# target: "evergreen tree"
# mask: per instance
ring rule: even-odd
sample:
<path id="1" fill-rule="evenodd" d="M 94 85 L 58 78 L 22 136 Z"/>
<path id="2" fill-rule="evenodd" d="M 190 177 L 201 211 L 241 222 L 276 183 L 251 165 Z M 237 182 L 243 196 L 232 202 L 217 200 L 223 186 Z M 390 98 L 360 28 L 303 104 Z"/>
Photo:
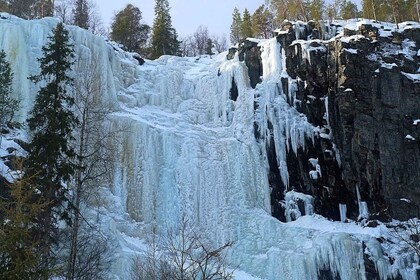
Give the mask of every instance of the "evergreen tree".
<path id="1" fill-rule="evenodd" d="M 87 1 L 88 0 L 76 0 L 75 5 L 73 9 L 73 24 L 82 28 L 87 29 L 89 28 L 89 7 Z"/>
<path id="2" fill-rule="evenodd" d="M 43 48 L 43 57 L 39 59 L 41 71 L 39 75 L 31 76 L 31 80 L 42 85 L 35 100 L 31 115 L 27 121 L 32 138 L 25 176 L 36 176 L 36 186 L 39 198 L 49 204 L 38 216 L 39 232 L 43 249 L 43 266 L 47 268 L 51 265 L 49 252 L 56 237 L 56 222 L 58 218 L 68 221 L 68 212 L 65 206 L 67 201 L 65 184 L 69 182 L 76 169 L 71 161 L 75 154 L 70 144 L 73 139 L 72 132 L 77 122 L 75 115 L 70 109 L 74 102 L 73 98 L 68 95 L 68 89 L 73 85 L 68 73 L 73 63 L 73 47 L 69 42 L 68 32 L 60 22 L 53 30 L 53 34 L 48 37 L 49 41 Z"/>
<path id="3" fill-rule="evenodd" d="M 241 38 L 243 38 L 252 37 L 253 33 L 252 31 L 252 27 L 251 16 L 248 10 L 247 11 L 246 7 L 243 13 L 241 25 Z"/>
<path id="4" fill-rule="evenodd" d="M 172 23 L 170 13 L 170 8 L 168 0 L 156 0 L 155 5 L 155 18 L 153 23 L 152 32 L 151 46 L 152 50 L 151 56 L 154 60 L 162 55 L 178 55 L 180 42 L 178 40 L 178 35 L 176 31 L 172 26 Z"/>
<path id="5" fill-rule="evenodd" d="M 0 127 L 3 127 L 11 122 L 14 116 L 14 113 L 17 111 L 19 104 L 18 100 L 13 99 L 10 95 L 11 93 L 11 89 L 13 77 L 13 74 L 9 64 L 6 59 L 6 54 L 2 49 L 0 52 Z"/>
<path id="6" fill-rule="evenodd" d="M 128 4 L 125 8 L 116 14 L 113 22 L 111 26 L 111 34 L 110 32 L 111 39 L 125 46 L 129 51 L 140 52 L 144 52 L 150 30 L 149 26 L 141 23 L 142 18 L 142 14 L 140 9 L 130 4 Z"/>
<path id="7" fill-rule="evenodd" d="M 271 37 L 272 31 L 272 17 L 270 12 L 264 5 L 260 5 L 257 9 L 252 16 L 252 19 L 253 37 L 267 39 Z"/>
<path id="8" fill-rule="evenodd" d="M 206 43 L 205 54 L 209 55 L 213 55 L 214 54 L 212 50 L 213 48 L 213 43 L 211 38 L 208 38 Z"/>
<path id="9" fill-rule="evenodd" d="M 34 18 L 34 7 L 35 1 L 33 0 L 9 0 L 9 12 L 14 15 L 24 19 L 30 19 Z"/>
<path id="10" fill-rule="evenodd" d="M 309 12 L 309 18 L 307 19 L 311 19 L 317 21 L 322 19 L 324 12 L 325 8 L 325 4 L 324 0 L 312 0 L 307 3 Z"/>
<path id="11" fill-rule="evenodd" d="M 343 0 L 341 4 L 340 15 L 342 19 L 346 19 L 357 18 L 358 14 L 358 12 L 357 5 L 351 1 L 345 0 Z"/>
<path id="12" fill-rule="evenodd" d="M 238 44 L 241 38 L 241 30 L 242 20 L 241 15 L 238 9 L 235 6 L 232 17 L 232 22 L 230 30 L 230 39 L 232 44 Z"/>
<path id="13" fill-rule="evenodd" d="M 9 12 L 8 2 L 5 0 L 0 0 L 0 12 Z"/>
<path id="14" fill-rule="evenodd" d="M 279 28 L 283 22 L 285 20 L 289 19 L 289 11 L 288 0 L 271 0 L 270 3 L 270 10 L 272 11 L 273 17 L 273 23 L 275 28 Z"/>

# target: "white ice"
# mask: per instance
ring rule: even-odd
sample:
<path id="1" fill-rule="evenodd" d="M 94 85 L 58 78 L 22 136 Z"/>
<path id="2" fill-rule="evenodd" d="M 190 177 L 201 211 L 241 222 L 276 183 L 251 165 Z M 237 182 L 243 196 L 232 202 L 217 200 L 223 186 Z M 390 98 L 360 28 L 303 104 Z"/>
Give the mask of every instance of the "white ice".
<path id="1" fill-rule="evenodd" d="M 69 27 L 78 58 L 98 57 L 98 77 L 105 86 L 100 98 L 112 103 L 116 112 L 111 115 L 107 127 L 109 131 L 117 131 L 116 136 L 109 143 L 109 148 L 114 154 L 111 170 L 97 192 L 97 199 L 89 201 L 88 217 L 101 217 L 98 225 L 116 246 L 117 259 L 110 269 L 113 279 L 128 279 L 130 271 L 130 259 L 144 248 L 144 241 L 152 228 L 161 233 L 169 226 L 177 224 L 184 213 L 216 246 L 234 240 L 233 250 L 229 251 L 227 260 L 232 268 L 238 267 L 237 279 L 285 279 L 317 279 L 319 269 L 329 269 L 344 280 L 365 279 L 361 241 L 377 240 L 380 229 L 363 228 L 353 223 L 332 222 L 313 214 L 313 205 L 310 197 L 304 197 L 305 215 L 290 223 L 282 223 L 272 217 L 267 172 L 268 165 L 265 146 L 272 137 L 277 153 L 277 161 L 282 180 L 289 189 L 286 159 L 287 152 L 297 153 L 298 148 L 305 149 L 305 140 L 314 140 L 318 132 L 294 107 L 289 105 L 278 78 L 287 76 L 280 46 L 275 39 L 260 42 L 264 70 L 263 81 L 255 90 L 250 87 L 246 65 L 236 57 L 228 62 L 225 57 L 226 53 L 214 57 L 188 58 L 165 56 L 140 66 L 130 54 L 80 28 Z M 49 18 L 41 20 L 25 21 L 10 16 L 0 20 L 0 49 L 5 49 L 15 74 L 13 93 L 23 101 L 19 119 L 24 120 L 32 106 L 37 88 L 27 80 L 28 75 L 37 73 L 39 66 L 36 58 L 41 56 L 41 48 L 57 20 Z M 391 265 L 378 255 L 374 262 L 383 272 L 383 279 L 392 273 Z M 237 101 L 229 100 L 232 77 L 237 84 L 239 95 Z M 378 242 L 366 243 L 371 252 L 383 250 Z M 254 121 L 258 124 L 262 140 L 258 143 L 254 136 Z M 289 98 L 293 97 L 297 84 L 292 81 L 289 85 Z M 268 120 L 273 124 L 273 135 L 268 128 Z M 254 113 L 255 97 L 259 107 Z M 73 73 L 76 79 L 84 79 L 77 73 Z"/>

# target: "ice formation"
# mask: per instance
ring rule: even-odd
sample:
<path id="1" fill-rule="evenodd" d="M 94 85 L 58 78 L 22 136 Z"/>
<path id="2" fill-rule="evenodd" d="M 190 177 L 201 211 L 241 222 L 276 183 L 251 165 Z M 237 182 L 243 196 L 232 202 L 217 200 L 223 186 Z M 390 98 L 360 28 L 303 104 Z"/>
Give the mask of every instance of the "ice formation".
<path id="1" fill-rule="evenodd" d="M 116 111 L 110 117 L 108 129 L 119 133 L 108 145 L 114 153 L 112 172 L 98 191 L 99 197 L 89 211 L 102 217 L 98 225 L 116 244 L 118 257 L 110 270 L 114 279 L 129 279 L 130 259 L 145 246 L 143 242 L 152 226 L 161 232 L 169 225 L 176 225 L 184 214 L 218 246 L 230 240 L 236 242 L 227 259 L 232 268 L 238 267 L 237 279 L 318 279 L 319 271 L 325 270 L 344 279 L 366 279 L 365 273 L 362 240 L 371 252 L 372 259 L 384 280 L 393 273 L 392 267 L 381 254 L 381 245 L 374 239 L 380 236 L 380 229 L 361 228 L 354 225 L 328 221 L 318 216 L 301 216 L 313 214 L 312 198 L 295 192 L 288 192 L 285 199 L 294 218 L 302 217 L 290 223 L 282 223 L 270 216 L 270 198 L 267 175 L 267 158 L 265 146 L 272 137 L 276 146 L 278 167 L 284 184 L 288 186 L 287 151 L 297 152 L 298 147 L 304 148 L 305 139 L 317 138 L 317 130 L 287 102 L 279 78 L 286 75 L 280 46 L 276 39 L 261 41 L 264 80 L 254 90 L 250 86 L 246 65 L 236 57 L 230 61 L 225 60 L 226 53 L 213 57 L 185 58 L 165 56 L 140 66 L 132 55 L 80 28 L 69 26 L 69 30 L 76 50 L 76 58 L 89 59 L 96 58 L 99 64 L 97 76 L 104 86 L 100 97 L 111 103 Z M 41 20 L 24 21 L 2 13 L 0 19 L 0 49 L 5 49 L 15 74 L 13 93 L 23 101 L 19 120 L 24 120 L 33 103 L 36 90 L 26 77 L 37 72 L 39 66 L 36 58 L 41 56 L 41 48 L 57 20 L 49 18 Z M 235 102 L 228 97 L 233 78 L 240 94 Z M 254 121 L 258 123 L 263 143 L 256 142 L 253 127 Z M 415 279 L 414 272 L 407 267 L 403 279 Z M 322 176 L 317 161 L 313 159 L 316 176 Z M 304 214 L 299 209 L 297 199 L 304 202 Z M 292 97 L 295 84 L 291 81 L 288 92 Z M 273 126 L 273 135 L 268 128 L 268 120 Z M 260 106 L 254 111 L 255 97 Z M 75 79 L 84 79 L 75 71 Z M 346 210 L 341 210 L 343 220 Z"/>

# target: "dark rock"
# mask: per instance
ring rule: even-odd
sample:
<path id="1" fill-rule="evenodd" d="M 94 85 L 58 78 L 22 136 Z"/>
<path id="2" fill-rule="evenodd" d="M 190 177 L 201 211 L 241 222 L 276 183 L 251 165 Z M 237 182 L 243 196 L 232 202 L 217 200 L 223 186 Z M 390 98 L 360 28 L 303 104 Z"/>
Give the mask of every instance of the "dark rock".
<path id="1" fill-rule="evenodd" d="M 135 53 L 134 55 L 133 53 L 133 58 L 137 60 L 139 64 L 139 65 L 143 65 L 145 62 L 145 61 L 139 54 Z"/>
<path id="2" fill-rule="evenodd" d="M 379 224 L 377 220 L 369 220 L 365 225 L 366 227 L 370 227 L 373 228 L 378 226 Z"/>
<path id="3" fill-rule="evenodd" d="M 232 78 L 232 85 L 230 91 L 230 96 L 229 96 L 231 100 L 236 101 L 238 97 L 238 90 L 236 82 L 235 81 L 233 76 Z"/>
<path id="4" fill-rule="evenodd" d="M 30 150 L 30 144 L 20 139 L 16 139 L 18 138 L 12 140 L 16 143 L 26 151 L 29 152 Z"/>
<path id="5" fill-rule="evenodd" d="M 366 279 L 373 280 L 380 280 L 380 278 L 379 274 L 376 269 L 375 264 L 371 261 L 369 257 L 366 253 L 366 246 L 364 242 L 362 244 L 362 249 L 364 262 L 365 272 Z"/>
<path id="6" fill-rule="evenodd" d="M 287 102 L 300 112 L 305 114 L 311 123 L 327 132 L 331 131 L 332 139 L 319 138 L 313 143 L 308 143 L 306 151 L 298 151 L 297 155 L 291 152 L 287 154 L 287 162 L 289 173 L 289 184 L 299 191 L 315 196 L 315 211 L 331 219 L 339 219 L 338 204 L 346 204 L 348 218 L 356 219 L 359 213 L 356 196 L 356 187 L 358 187 L 362 200 L 367 202 L 371 218 L 388 222 L 391 218 L 406 219 L 420 215 L 420 137 L 420 130 L 413 124 L 413 120 L 420 119 L 420 82 L 405 72 L 416 74 L 420 64 L 417 55 L 411 56 L 400 52 L 400 43 L 407 39 L 415 41 L 416 47 L 410 46 L 411 52 L 417 54 L 420 44 L 420 29 L 408 29 L 389 38 L 379 37 L 378 28 L 368 24 L 362 24 L 358 30 L 344 30 L 345 36 L 364 35 L 360 38 L 351 40 L 319 41 L 311 41 L 309 50 L 296 40 L 296 33 L 292 24 L 286 22 L 282 27 L 282 31 L 277 33 L 277 39 L 286 55 L 286 67 L 288 75 L 297 82 L 297 91 L 294 95 L 288 92 L 289 78 L 283 77 L 279 82 L 282 86 Z M 271 160 L 269 177 L 272 190 L 273 215 L 282 218 L 281 210 L 276 208 L 283 195 L 284 187 L 276 173 L 277 167 L 275 161 Z M 317 158 L 322 170 L 322 177 L 317 180 L 309 180 L 308 175 L 308 158 Z M 268 148 L 269 157 L 275 158 L 275 149 Z M 314 31 L 316 26 L 306 28 L 305 32 Z M 338 153 L 341 160 L 341 166 L 336 160 Z M 324 119 L 328 108 L 328 120 Z M 410 134 L 415 140 L 405 137 Z M 329 104 L 326 109 L 326 98 Z"/>
<path id="7" fill-rule="evenodd" d="M 241 41 L 240 47 L 238 51 L 239 60 L 244 61 L 248 69 L 248 73 L 250 80 L 250 84 L 252 88 L 255 88 L 257 84 L 261 82 L 261 78 L 263 69 L 262 64 L 260 47 L 258 47 L 258 43 L 253 41 L 247 40 Z"/>
<path id="8" fill-rule="evenodd" d="M 237 48 L 231 47 L 233 48 L 229 48 L 228 53 L 226 58 L 228 59 L 226 60 L 232 60 L 234 58 L 237 51 Z"/>

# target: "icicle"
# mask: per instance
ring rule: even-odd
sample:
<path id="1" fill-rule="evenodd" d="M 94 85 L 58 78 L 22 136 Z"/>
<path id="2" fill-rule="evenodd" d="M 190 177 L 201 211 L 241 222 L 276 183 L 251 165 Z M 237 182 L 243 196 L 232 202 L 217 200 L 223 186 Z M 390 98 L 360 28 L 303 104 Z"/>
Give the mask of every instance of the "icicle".
<path id="1" fill-rule="evenodd" d="M 359 210 L 359 214 L 358 219 L 365 219 L 369 217 L 368 206 L 366 202 L 361 200 L 361 197 L 358 184 L 356 186 L 356 192 L 358 204 Z"/>
<path id="2" fill-rule="evenodd" d="M 346 216 L 347 208 L 346 204 L 339 204 L 340 220 L 341 222 L 345 222 L 347 218 Z"/>

